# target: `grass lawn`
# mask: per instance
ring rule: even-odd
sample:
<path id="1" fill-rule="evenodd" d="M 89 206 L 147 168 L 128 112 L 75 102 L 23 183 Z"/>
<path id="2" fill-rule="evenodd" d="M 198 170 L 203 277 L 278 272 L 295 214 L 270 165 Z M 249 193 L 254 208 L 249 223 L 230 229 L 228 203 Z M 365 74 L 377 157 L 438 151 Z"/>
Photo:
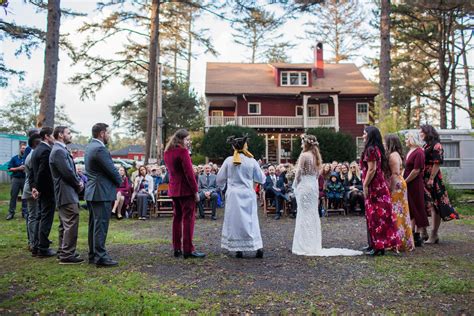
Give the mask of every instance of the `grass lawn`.
<path id="1" fill-rule="evenodd" d="M 469 314 L 474 308 L 474 294 L 473 221 L 474 215 L 472 204 L 463 203 L 458 207 L 463 219 L 443 225 L 441 245 L 418 248 L 412 253 L 373 258 L 363 257 L 339 257 L 323 258 L 299 257 L 290 253 L 294 221 L 288 218 L 277 221 L 270 218 L 260 218 L 265 248 L 265 259 L 259 260 L 249 257 L 240 260 L 220 250 L 221 212 L 218 221 L 202 220 L 196 222 L 195 244 L 209 255 L 203 260 L 186 260 L 173 258 L 170 249 L 170 218 L 142 222 L 135 220 L 111 221 L 107 246 L 113 257 L 121 263 L 117 268 L 100 268 L 87 264 L 68 266 L 59 265 L 55 258 L 45 259 L 32 258 L 26 248 L 26 232 L 24 220 L 18 217 L 6 222 L 7 203 L 0 203 L 0 314 L 62 313 L 75 314 L 161 314 L 272 313 L 292 314 L 323 313 L 365 313 Z M 334 216 L 322 220 L 325 245 L 358 248 L 365 243 L 365 222 L 361 216 Z M 81 219 L 78 249 L 83 258 L 87 258 L 87 211 L 81 211 Z M 57 214 L 50 237 L 57 246 Z M 8 199 L 7 186 L 0 186 L 0 197 Z"/>

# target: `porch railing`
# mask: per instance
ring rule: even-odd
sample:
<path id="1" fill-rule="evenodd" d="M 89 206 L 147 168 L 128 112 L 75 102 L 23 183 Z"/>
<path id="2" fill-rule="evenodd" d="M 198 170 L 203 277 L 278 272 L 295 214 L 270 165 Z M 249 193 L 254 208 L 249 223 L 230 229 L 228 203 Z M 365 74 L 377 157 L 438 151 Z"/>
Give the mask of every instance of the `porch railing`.
<path id="1" fill-rule="evenodd" d="M 272 128 L 304 128 L 304 122 L 303 117 L 299 116 L 222 116 L 209 116 L 207 122 L 207 126 L 210 127 L 228 125 L 235 125 L 251 127 Z M 307 117 L 307 127 L 335 127 L 336 122 L 334 117 Z"/>

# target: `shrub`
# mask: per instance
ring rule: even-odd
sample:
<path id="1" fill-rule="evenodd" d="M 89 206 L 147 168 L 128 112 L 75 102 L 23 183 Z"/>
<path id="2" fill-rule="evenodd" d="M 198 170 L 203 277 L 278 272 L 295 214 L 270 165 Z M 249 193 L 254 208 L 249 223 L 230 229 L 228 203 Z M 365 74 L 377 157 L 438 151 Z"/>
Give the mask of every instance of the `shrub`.
<path id="1" fill-rule="evenodd" d="M 446 175 L 448 174 L 443 173 L 443 182 L 445 186 L 450 202 L 452 206 L 459 206 L 460 198 L 462 194 L 462 190 L 455 189 L 450 183 L 449 180 L 449 176 Z"/>
<path id="2" fill-rule="evenodd" d="M 251 128 L 236 126 L 226 126 L 224 127 L 213 127 L 208 130 L 204 137 L 201 149 L 201 153 L 212 159 L 218 160 L 222 160 L 232 154 L 232 149 L 231 145 L 226 143 L 227 137 L 233 135 L 239 137 L 246 133 L 250 136 L 248 141 L 249 151 L 253 154 L 256 159 L 262 158 L 265 152 L 265 142 L 263 137 L 259 136 L 255 130 Z"/>
<path id="3" fill-rule="evenodd" d="M 191 158 L 192 160 L 193 165 L 196 165 L 205 164 L 205 156 L 199 153 L 193 153 Z"/>
<path id="4" fill-rule="evenodd" d="M 345 161 L 352 161 L 356 159 L 356 144 L 354 139 L 349 135 L 342 132 L 335 132 L 334 130 L 326 128 L 315 128 L 307 130 L 306 134 L 311 134 L 317 137 L 322 158 L 324 162 L 331 162 L 335 160 L 340 162 Z M 292 158 L 296 160 L 299 156 L 301 152 L 301 139 L 296 139 L 293 144 Z"/>

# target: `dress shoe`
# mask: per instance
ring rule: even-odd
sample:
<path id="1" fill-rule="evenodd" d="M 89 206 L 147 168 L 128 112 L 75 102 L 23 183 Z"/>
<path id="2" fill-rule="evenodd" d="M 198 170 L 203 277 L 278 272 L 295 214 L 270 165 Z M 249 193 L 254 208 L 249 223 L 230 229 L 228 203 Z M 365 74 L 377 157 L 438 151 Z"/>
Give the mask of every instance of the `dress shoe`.
<path id="1" fill-rule="evenodd" d="M 290 216 L 290 218 L 295 219 L 296 217 L 296 213 L 292 213 Z"/>
<path id="2" fill-rule="evenodd" d="M 237 251 L 236 254 L 236 258 L 243 258 L 243 252 L 241 251 Z"/>
<path id="3" fill-rule="evenodd" d="M 180 257 L 182 255 L 182 251 L 180 250 L 174 250 L 174 257 Z"/>
<path id="4" fill-rule="evenodd" d="M 366 246 L 362 248 L 359 250 L 365 252 L 370 252 L 373 248 L 370 246 Z"/>
<path id="5" fill-rule="evenodd" d="M 439 238 L 437 234 L 435 234 L 431 233 L 431 234 L 427 240 L 424 242 L 427 244 L 438 244 L 439 242 Z"/>
<path id="6" fill-rule="evenodd" d="M 258 249 L 256 253 L 256 258 L 263 258 L 263 249 Z"/>
<path id="7" fill-rule="evenodd" d="M 279 220 L 281 217 L 280 213 L 278 213 L 276 214 L 274 219 L 277 220 Z"/>
<path id="8" fill-rule="evenodd" d="M 67 265 L 80 264 L 84 262 L 84 258 L 83 260 L 82 258 L 73 256 L 73 257 L 65 259 L 61 259 L 59 262 L 59 264 L 63 265 Z"/>
<path id="9" fill-rule="evenodd" d="M 6 220 L 10 220 L 14 218 L 14 214 L 10 213 L 9 213 L 6 218 Z"/>
<path id="10" fill-rule="evenodd" d="M 44 258 L 53 257 L 57 255 L 56 251 L 55 251 L 51 249 L 47 249 L 46 251 L 39 250 L 37 256 L 37 257 L 42 258 Z"/>
<path id="11" fill-rule="evenodd" d="M 419 232 L 415 232 L 417 233 L 414 233 L 414 241 L 415 247 L 422 247 L 424 242 Z"/>
<path id="12" fill-rule="evenodd" d="M 107 259 L 103 260 L 99 260 L 96 264 L 97 267 L 110 267 L 117 266 L 118 264 L 118 262 L 114 260 L 110 259 Z"/>
<path id="13" fill-rule="evenodd" d="M 215 215 L 210 218 L 215 221 L 216 219 L 217 221 L 217 217 Z"/>
<path id="14" fill-rule="evenodd" d="M 183 255 L 184 259 L 191 258 L 204 258 L 206 254 L 198 252 L 195 251 L 191 253 L 183 253 Z"/>
<path id="15" fill-rule="evenodd" d="M 199 215 L 199 219 L 204 219 L 206 217 L 203 215 Z"/>
<path id="16" fill-rule="evenodd" d="M 366 255 L 373 256 L 379 256 L 377 255 L 383 256 L 385 253 L 385 249 L 376 249 L 378 250 L 373 249 L 365 254 L 368 254 Z"/>
<path id="17" fill-rule="evenodd" d="M 37 257 L 38 255 L 38 249 L 36 248 L 32 248 L 31 252 L 32 256 L 33 257 Z"/>

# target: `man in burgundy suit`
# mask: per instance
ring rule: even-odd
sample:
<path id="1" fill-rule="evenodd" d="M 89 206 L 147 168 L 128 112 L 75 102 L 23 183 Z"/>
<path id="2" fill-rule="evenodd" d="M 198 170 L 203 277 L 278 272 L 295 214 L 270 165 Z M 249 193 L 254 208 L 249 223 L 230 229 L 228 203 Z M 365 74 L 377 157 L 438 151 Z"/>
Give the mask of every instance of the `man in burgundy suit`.
<path id="1" fill-rule="evenodd" d="M 169 178 L 169 185 L 168 194 L 173 200 L 173 221 L 172 234 L 173 240 L 174 256 L 179 257 L 182 253 L 184 258 L 201 258 L 205 257 L 205 253 L 200 253 L 195 251 L 192 241 L 194 229 L 196 204 L 199 200 L 198 189 L 189 152 L 191 141 L 188 131 L 184 129 L 180 129 L 172 136 L 165 149 L 164 158 L 165 164 L 168 170 Z"/>

